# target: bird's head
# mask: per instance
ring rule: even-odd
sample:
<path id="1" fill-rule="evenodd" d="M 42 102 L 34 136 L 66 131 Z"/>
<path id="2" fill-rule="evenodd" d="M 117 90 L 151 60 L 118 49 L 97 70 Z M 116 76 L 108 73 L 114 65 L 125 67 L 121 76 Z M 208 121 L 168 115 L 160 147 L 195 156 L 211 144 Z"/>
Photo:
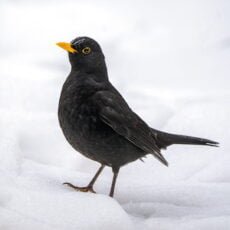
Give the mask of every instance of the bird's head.
<path id="1" fill-rule="evenodd" d="M 95 72 L 95 71 L 104 69 L 105 65 L 104 56 L 100 47 L 98 43 L 94 40 L 88 37 L 77 37 L 69 43 L 63 42 L 61 42 L 57 43 L 57 45 L 67 51 L 68 51 L 69 57 L 70 62 L 73 69 L 80 70 L 87 72 Z"/>

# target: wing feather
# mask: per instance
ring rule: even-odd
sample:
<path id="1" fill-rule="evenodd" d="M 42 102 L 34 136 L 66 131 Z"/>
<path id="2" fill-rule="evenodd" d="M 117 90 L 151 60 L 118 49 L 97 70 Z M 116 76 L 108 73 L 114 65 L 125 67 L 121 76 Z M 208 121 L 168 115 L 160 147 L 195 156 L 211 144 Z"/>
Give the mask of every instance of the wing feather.
<path id="1" fill-rule="evenodd" d="M 160 161 L 167 166 L 168 164 L 167 162 L 160 152 L 160 150 L 156 144 L 154 137 L 150 128 L 140 117 L 131 110 L 120 94 L 114 93 L 110 91 L 103 91 L 98 93 L 96 97 L 96 102 L 98 106 L 99 111 L 99 115 L 102 121 L 112 128 L 116 132 L 141 149 L 147 153 L 151 153 Z"/>

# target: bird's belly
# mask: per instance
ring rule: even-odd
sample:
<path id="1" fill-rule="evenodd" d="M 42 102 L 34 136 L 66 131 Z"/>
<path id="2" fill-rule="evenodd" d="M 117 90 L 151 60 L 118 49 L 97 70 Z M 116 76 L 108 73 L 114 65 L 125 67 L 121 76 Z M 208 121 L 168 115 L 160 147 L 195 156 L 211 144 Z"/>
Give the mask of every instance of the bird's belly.
<path id="1" fill-rule="evenodd" d="M 91 159 L 99 162 L 109 166 L 115 165 L 120 166 L 128 163 L 141 157 L 146 154 L 140 149 L 118 134 L 110 127 L 100 120 L 98 116 L 92 113 L 88 114 L 80 111 L 73 116 L 67 116 L 59 118 L 61 126 L 66 137 L 69 143 L 78 151 L 87 157 Z"/>

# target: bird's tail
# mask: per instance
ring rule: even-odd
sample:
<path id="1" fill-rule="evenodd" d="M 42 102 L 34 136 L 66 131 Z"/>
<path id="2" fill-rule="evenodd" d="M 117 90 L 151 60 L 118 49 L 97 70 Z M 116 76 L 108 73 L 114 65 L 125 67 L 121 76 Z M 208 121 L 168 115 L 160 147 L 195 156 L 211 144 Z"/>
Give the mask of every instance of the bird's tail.
<path id="1" fill-rule="evenodd" d="M 157 140 L 157 144 L 158 144 L 160 148 L 166 148 L 171 145 L 174 144 L 183 144 L 198 145 L 202 145 L 218 147 L 218 144 L 220 143 L 207 139 L 189 136 L 172 134 L 164 132 L 158 130 L 152 129 L 153 134 Z"/>

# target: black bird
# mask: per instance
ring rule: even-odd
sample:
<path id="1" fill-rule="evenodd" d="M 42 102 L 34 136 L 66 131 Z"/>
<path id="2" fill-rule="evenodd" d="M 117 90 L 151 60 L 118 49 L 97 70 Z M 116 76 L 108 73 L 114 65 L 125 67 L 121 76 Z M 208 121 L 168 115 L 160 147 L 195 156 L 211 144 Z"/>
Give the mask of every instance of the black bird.
<path id="1" fill-rule="evenodd" d="M 124 99 L 111 83 L 108 78 L 107 70 L 104 55 L 98 43 L 94 40 L 88 37 L 78 37 L 69 43 L 61 42 L 56 44 L 68 52 L 71 65 L 71 71 L 66 80 L 63 86 L 59 102 L 58 116 L 60 125 L 67 140 L 72 146 L 76 150 L 92 160 L 99 162 L 101 166 L 89 184 L 85 187 L 78 187 L 68 183 L 63 183 L 81 191 L 89 191 L 94 192 L 93 185 L 105 166 L 111 167 L 113 171 L 113 178 L 109 196 L 113 197 L 115 185 L 120 167 L 143 157 L 148 154 L 152 154 L 155 157 L 162 163 L 168 167 L 168 163 L 161 153 L 160 149 L 164 149 L 173 144 L 189 144 L 200 145 L 217 146 L 217 142 L 201 138 L 171 134 L 154 129 L 149 126 L 134 112 L 133 112 Z"/>

